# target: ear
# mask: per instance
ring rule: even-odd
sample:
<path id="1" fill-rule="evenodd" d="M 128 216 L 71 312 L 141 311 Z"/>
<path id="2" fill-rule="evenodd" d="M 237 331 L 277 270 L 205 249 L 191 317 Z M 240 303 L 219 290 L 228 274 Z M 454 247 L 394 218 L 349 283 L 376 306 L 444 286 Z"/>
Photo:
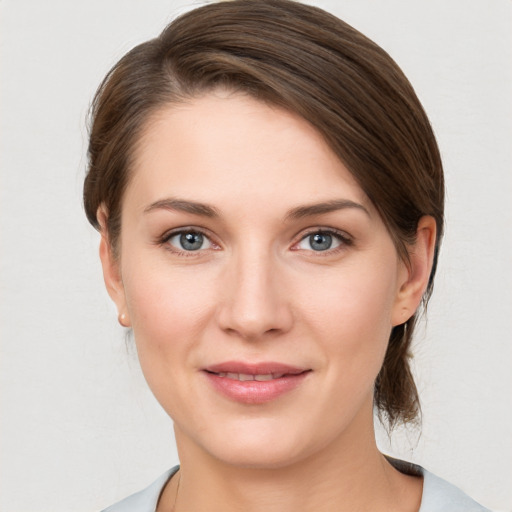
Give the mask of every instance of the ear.
<path id="1" fill-rule="evenodd" d="M 106 288 L 109 295 L 117 307 L 118 313 L 118 320 L 121 325 L 128 328 L 130 324 L 126 303 L 126 299 L 121 275 L 119 259 L 115 257 L 108 233 L 107 224 L 108 212 L 103 204 L 98 208 L 97 217 L 101 230 L 101 239 L 99 249 L 99 253 L 103 271 L 103 275 Z"/>
<path id="2" fill-rule="evenodd" d="M 409 262 L 402 262 L 399 276 L 398 289 L 392 317 L 392 326 L 403 324 L 414 314 L 419 306 L 427 286 L 432 268 L 435 248 L 436 236 L 436 222 L 434 218 L 430 216 L 424 216 L 419 220 L 416 236 L 416 240 L 414 244 L 408 247 L 409 258 Z"/>

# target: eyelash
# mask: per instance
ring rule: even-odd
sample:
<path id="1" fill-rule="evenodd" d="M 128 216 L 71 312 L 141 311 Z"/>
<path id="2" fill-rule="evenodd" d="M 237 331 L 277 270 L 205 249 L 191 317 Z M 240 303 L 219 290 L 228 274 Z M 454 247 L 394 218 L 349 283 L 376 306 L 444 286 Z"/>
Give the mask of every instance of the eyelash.
<path id="1" fill-rule="evenodd" d="M 302 250 L 295 247 L 312 235 L 318 234 L 331 236 L 339 241 L 340 245 L 332 249 L 329 248 L 324 251 L 304 250 L 321 257 L 335 254 L 353 245 L 353 239 L 347 233 L 336 230 L 332 228 L 314 228 L 301 235 L 300 239 L 292 245 L 292 250 L 297 251 Z M 187 228 L 182 228 L 165 233 L 157 242 L 159 245 L 163 246 L 172 253 L 184 257 L 193 257 L 208 249 L 199 249 L 195 251 L 180 250 L 170 245 L 169 241 L 176 236 L 190 233 L 199 234 L 206 238 L 214 248 L 213 250 L 217 250 L 220 246 L 213 241 L 211 236 L 205 230 L 192 227 Z"/>
<path id="2" fill-rule="evenodd" d="M 192 251 L 181 250 L 169 244 L 169 241 L 174 237 L 185 234 L 199 234 L 203 236 L 215 249 L 219 247 L 212 239 L 212 236 L 207 233 L 204 230 L 192 227 L 187 227 L 167 232 L 158 240 L 158 244 L 162 246 L 167 250 L 179 256 L 186 257 L 192 257 L 196 256 L 203 251 L 209 249 L 200 249 Z"/>
<path id="3" fill-rule="evenodd" d="M 330 256 L 346 249 L 354 244 L 353 238 L 348 235 L 347 233 L 330 228 L 320 228 L 309 229 L 306 233 L 302 234 L 298 242 L 294 243 L 292 247 L 295 247 L 309 237 L 318 234 L 331 236 L 339 242 L 338 246 L 334 248 L 329 248 L 324 251 L 305 250 L 308 252 L 313 253 L 317 257 Z M 302 250 L 300 248 L 292 249 L 296 251 Z"/>

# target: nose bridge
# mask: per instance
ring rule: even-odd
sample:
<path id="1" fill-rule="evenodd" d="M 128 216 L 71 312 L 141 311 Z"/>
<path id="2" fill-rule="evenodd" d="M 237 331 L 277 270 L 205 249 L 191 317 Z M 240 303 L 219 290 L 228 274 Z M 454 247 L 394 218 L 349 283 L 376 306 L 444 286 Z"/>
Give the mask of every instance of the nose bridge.
<path id="1" fill-rule="evenodd" d="M 237 332 L 241 337 L 248 339 L 258 338 L 266 333 L 284 331 L 288 330 L 291 324 L 291 312 L 281 285 L 282 277 L 279 271 L 279 262 L 270 249 L 252 243 L 240 248 L 234 254 L 227 271 L 226 282 L 226 296 L 220 314 L 221 325 L 223 329 L 233 332 Z"/>

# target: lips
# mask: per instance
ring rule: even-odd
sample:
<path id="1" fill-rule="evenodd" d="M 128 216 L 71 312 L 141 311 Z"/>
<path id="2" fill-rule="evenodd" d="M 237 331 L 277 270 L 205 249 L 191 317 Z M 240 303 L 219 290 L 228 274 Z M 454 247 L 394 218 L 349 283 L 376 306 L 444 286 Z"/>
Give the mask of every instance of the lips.
<path id="1" fill-rule="evenodd" d="M 224 377 L 235 380 L 242 381 L 267 381 L 283 377 L 285 374 L 281 373 L 259 374 L 250 374 L 238 373 L 224 372 L 220 372 L 216 374 L 220 377 Z"/>
<path id="2" fill-rule="evenodd" d="M 230 361 L 206 367 L 203 371 L 213 388 L 229 399 L 246 404 L 262 404 L 273 400 L 294 389 L 302 383 L 311 370 L 273 362 L 267 362 L 252 364 L 234 361 Z"/>

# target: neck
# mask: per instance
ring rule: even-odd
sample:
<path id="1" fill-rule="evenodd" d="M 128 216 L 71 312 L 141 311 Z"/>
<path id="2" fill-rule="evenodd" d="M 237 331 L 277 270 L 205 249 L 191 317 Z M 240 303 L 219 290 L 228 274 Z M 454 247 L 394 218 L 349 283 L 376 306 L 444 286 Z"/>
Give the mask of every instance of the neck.
<path id="1" fill-rule="evenodd" d="M 188 438 L 179 428 L 175 428 L 181 463 L 179 492 L 175 512 L 191 510 L 213 510 L 255 512 L 290 512 L 298 510 L 305 512 L 330 512 L 334 510 L 345 512 L 356 510 L 389 511 L 417 511 L 420 505 L 422 484 L 421 479 L 401 474 L 390 465 L 377 449 L 372 423 L 365 429 L 356 424 L 354 433 L 346 432 L 334 443 L 310 456 L 284 466 L 267 468 L 248 468 L 225 463 L 205 452 Z M 171 510 L 176 494 L 165 493 L 169 498 L 162 510 Z"/>

